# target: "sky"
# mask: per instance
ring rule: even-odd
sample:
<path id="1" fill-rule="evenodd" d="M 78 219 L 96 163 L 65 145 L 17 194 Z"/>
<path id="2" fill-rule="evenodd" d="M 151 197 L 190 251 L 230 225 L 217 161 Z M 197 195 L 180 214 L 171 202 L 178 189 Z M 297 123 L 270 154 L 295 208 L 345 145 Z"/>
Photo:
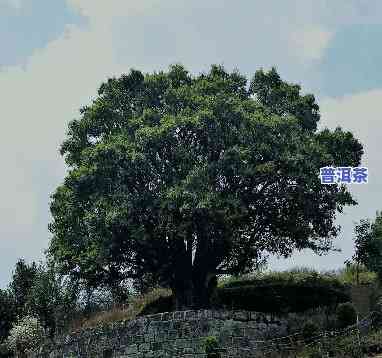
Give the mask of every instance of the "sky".
<path id="1" fill-rule="evenodd" d="M 51 219 L 49 211 L 50 196 L 65 177 L 66 167 L 58 151 L 59 145 L 65 138 L 68 121 L 79 117 L 79 108 L 91 102 L 102 82 L 113 76 L 117 77 L 133 68 L 146 72 L 165 70 L 170 64 L 181 63 L 194 74 L 209 70 L 211 63 L 222 64 L 229 70 L 237 69 L 250 77 L 260 68 L 269 69 L 274 65 L 283 79 L 301 85 L 303 92 L 315 94 L 321 111 L 320 129 L 340 126 L 352 132 L 364 144 L 365 154 L 362 164 L 369 168 L 369 184 L 351 186 L 351 190 L 359 205 L 347 209 L 336 220 L 343 230 L 334 244 L 342 251 L 319 257 L 308 251 L 299 252 L 288 259 L 271 258 L 269 267 L 278 270 L 299 266 L 306 266 L 322 270 L 338 269 L 353 253 L 353 224 L 363 218 L 374 218 L 377 210 L 382 210 L 382 189 L 379 183 L 382 176 L 382 159 L 379 148 L 382 126 L 379 109 L 382 98 L 382 74 L 380 68 L 382 49 L 379 45 L 382 32 L 382 2 L 377 0 L 362 1 L 350 0 L 235 0 L 192 0 L 0 0 L 0 156 L 2 173 L 0 180 L 0 288 L 8 285 L 16 260 L 21 259 L 40 261 L 51 237 L 47 227 Z"/>

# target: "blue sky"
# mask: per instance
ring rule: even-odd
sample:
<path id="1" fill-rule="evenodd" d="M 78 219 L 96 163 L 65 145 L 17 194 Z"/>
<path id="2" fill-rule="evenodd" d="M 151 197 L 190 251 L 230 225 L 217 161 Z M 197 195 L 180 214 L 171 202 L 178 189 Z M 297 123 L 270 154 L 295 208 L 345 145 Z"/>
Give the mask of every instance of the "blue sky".
<path id="1" fill-rule="evenodd" d="M 352 253 L 352 238 L 353 222 L 366 217 L 374 217 L 376 210 L 382 210 L 382 192 L 378 179 L 382 174 L 382 160 L 379 154 L 379 145 L 382 128 L 379 107 L 382 97 L 382 76 L 379 70 L 382 49 L 379 45 L 382 31 L 382 2 L 370 0 L 366 2 L 351 0 L 304 0 L 270 1 L 248 0 L 229 1 L 142 0 L 131 1 L 113 0 L 0 0 L 0 91 L 1 95 L 0 118 L 2 129 L 0 133 L 0 157 L 2 164 L 0 214 L 0 287 L 5 287 L 9 280 L 14 264 L 20 256 L 32 261 L 41 259 L 49 241 L 49 196 L 65 176 L 65 166 L 57 148 L 64 138 L 68 122 L 78 115 L 78 109 L 92 100 L 101 82 L 112 76 L 117 76 L 133 67 L 145 71 L 165 69 L 172 63 L 181 62 L 194 73 L 208 70 L 210 63 L 220 63 L 231 69 L 236 68 L 250 76 L 261 67 L 267 69 L 274 65 L 285 80 L 300 84 L 305 92 L 311 92 L 317 96 L 322 113 L 321 128 L 341 126 L 353 132 L 365 146 L 364 164 L 369 166 L 370 175 L 369 184 L 351 188 L 360 205 L 348 209 L 337 219 L 344 229 L 336 244 L 343 252 L 320 257 L 307 252 L 298 253 L 288 260 L 271 259 L 271 268 L 282 269 L 297 265 L 311 266 L 320 269 L 338 268 Z"/>

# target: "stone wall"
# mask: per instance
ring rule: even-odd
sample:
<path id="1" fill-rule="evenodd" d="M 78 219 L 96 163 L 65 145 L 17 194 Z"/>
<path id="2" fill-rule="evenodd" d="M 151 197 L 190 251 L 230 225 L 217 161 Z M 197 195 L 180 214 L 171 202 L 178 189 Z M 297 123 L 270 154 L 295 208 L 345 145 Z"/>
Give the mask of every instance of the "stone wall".
<path id="1" fill-rule="evenodd" d="M 115 323 L 107 326 L 89 329 L 60 338 L 53 343 L 47 343 L 37 352 L 29 354 L 27 358 L 80 358 L 97 358 L 102 357 L 109 358 L 157 358 L 174 357 L 199 358 L 206 357 L 204 350 L 204 339 L 208 336 L 215 336 L 219 341 L 222 358 L 245 357 L 261 356 L 261 340 L 282 336 L 288 333 L 288 324 L 286 319 L 264 314 L 244 311 L 224 311 L 203 310 L 163 313 L 139 318 L 135 320 Z"/>

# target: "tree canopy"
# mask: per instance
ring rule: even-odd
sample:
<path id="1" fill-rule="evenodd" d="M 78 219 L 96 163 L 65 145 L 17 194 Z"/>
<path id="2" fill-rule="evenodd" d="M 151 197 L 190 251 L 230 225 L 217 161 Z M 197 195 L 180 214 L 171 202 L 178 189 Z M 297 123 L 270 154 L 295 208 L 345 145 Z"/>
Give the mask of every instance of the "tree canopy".
<path id="1" fill-rule="evenodd" d="M 379 280 L 382 281 L 382 213 L 377 212 L 375 220 L 363 219 L 356 225 L 354 230 L 355 234 L 355 252 L 352 258 L 358 265 L 362 264 L 369 270 L 375 272 L 378 276 Z"/>
<path id="2" fill-rule="evenodd" d="M 342 210 L 344 206 L 356 204 L 345 185 L 321 185 L 318 168 L 326 166 L 358 166 L 363 152 L 362 146 L 351 134 L 340 129 L 317 131 L 319 108 L 313 95 L 301 95 L 299 86 L 282 81 L 275 68 L 268 72 L 258 71 L 250 82 L 239 71 L 227 72 L 223 67 L 213 65 L 208 73 L 192 76 L 180 65 L 174 65 L 166 72 L 143 74 L 135 69 L 118 78 L 111 78 L 100 86 L 97 98 L 88 106 L 81 108 L 80 118 L 72 120 L 61 150 L 69 167 L 69 172 L 52 197 L 51 210 L 53 218 L 50 228 L 53 235 L 48 253 L 59 264 L 61 271 L 94 286 L 104 285 L 117 286 L 124 279 L 147 280 L 170 287 L 174 290 L 179 306 L 207 306 L 210 281 L 215 275 L 223 273 L 234 274 L 249 272 L 271 253 L 288 257 L 295 250 L 309 248 L 320 254 L 333 248 L 332 241 L 339 229 L 334 223 L 336 212 Z"/>

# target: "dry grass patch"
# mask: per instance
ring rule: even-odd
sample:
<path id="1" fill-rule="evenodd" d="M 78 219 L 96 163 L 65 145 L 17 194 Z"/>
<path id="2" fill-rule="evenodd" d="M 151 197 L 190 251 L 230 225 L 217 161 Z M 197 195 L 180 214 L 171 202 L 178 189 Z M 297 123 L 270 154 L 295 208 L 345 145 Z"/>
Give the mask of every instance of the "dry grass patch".
<path id="1" fill-rule="evenodd" d="M 172 295 L 172 291 L 170 289 L 156 288 L 146 294 L 132 297 L 127 305 L 121 306 L 115 306 L 109 310 L 105 311 L 101 311 L 94 314 L 87 318 L 75 320 L 70 325 L 69 331 L 77 331 L 86 328 L 90 328 L 121 321 L 132 320 L 136 318 L 146 306 L 157 300 L 159 297 L 168 297 Z"/>

